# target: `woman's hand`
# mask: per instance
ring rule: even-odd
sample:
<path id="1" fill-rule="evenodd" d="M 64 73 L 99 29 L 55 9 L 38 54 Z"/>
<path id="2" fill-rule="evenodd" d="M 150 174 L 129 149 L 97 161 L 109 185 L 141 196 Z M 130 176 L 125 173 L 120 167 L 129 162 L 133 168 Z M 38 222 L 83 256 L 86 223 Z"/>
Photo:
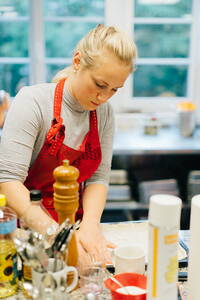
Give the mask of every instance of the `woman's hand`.
<path id="1" fill-rule="evenodd" d="M 109 242 L 105 239 L 101 230 L 100 225 L 99 223 L 91 223 L 89 224 L 81 223 L 79 230 L 76 233 L 76 238 L 78 247 L 79 259 L 79 267 L 83 269 L 85 265 L 86 266 L 93 264 L 99 264 L 104 265 L 112 262 L 111 256 L 110 252 L 108 248 L 115 248 L 115 245 L 113 243 Z"/>

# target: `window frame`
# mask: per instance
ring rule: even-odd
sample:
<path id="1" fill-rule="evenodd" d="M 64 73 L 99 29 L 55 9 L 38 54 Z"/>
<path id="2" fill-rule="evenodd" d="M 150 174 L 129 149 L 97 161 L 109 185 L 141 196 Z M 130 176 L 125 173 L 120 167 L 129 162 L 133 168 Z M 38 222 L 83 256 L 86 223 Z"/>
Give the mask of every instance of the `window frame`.
<path id="1" fill-rule="evenodd" d="M 112 102 L 114 107 L 117 112 L 135 111 L 136 112 L 167 112 L 165 111 L 173 112 L 177 103 L 181 101 L 191 101 L 195 103 L 200 110 L 200 30 L 200 0 L 193 0 L 192 12 L 192 16 L 183 19 L 181 18 L 140 18 L 134 17 L 134 0 L 106 0 L 107 22 L 108 25 L 113 24 L 125 30 L 134 37 L 134 33 L 132 30 L 134 24 L 191 24 L 191 32 L 190 55 L 188 58 L 137 58 L 136 64 L 149 65 L 188 65 L 188 82 L 187 95 L 183 97 L 132 97 L 133 89 L 131 75 L 127 81 L 123 91 L 116 95 Z M 115 16 L 110 14 L 115 7 L 117 7 Z M 125 17 L 122 19 L 122 11 Z"/>
<path id="2" fill-rule="evenodd" d="M 0 64 L 25 64 L 30 62 L 30 58 L 28 57 L 0 57 Z M 0 23 L 7 22 L 19 22 L 17 21 L 23 22 L 27 22 L 29 21 L 29 17 L 27 16 L 16 16 L 12 17 L 2 16 L 0 18 Z"/>
<path id="3" fill-rule="evenodd" d="M 114 25 L 124 30 L 134 37 L 133 24 L 191 24 L 191 33 L 190 58 L 138 58 L 136 63 L 143 65 L 157 65 L 161 64 L 168 65 L 188 65 L 188 87 L 186 97 L 176 97 L 172 98 L 156 97 L 132 97 L 132 77 L 134 74 L 129 77 L 124 87 L 115 95 L 111 101 L 116 112 L 124 112 L 128 111 L 145 112 L 152 111 L 156 112 L 169 111 L 173 111 L 177 102 L 182 101 L 191 101 L 195 103 L 200 110 L 200 20 L 200 0 L 193 0 L 192 17 L 184 18 L 133 18 L 134 6 L 134 0 L 105 0 L 105 19 L 99 18 L 99 22 L 103 22 L 107 25 Z M 65 64 L 71 62 L 71 58 L 51 58 L 45 57 L 44 22 L 44 20 L 66 22 L 73 19 L 75 21 L 83 20 L 88 21 L 94 21 L 93 17 L 43 17 L 43 0 L 29 0 L 30 15 L 29 53 L 29 58 L 17 57 L 19 58 L 4 57 L 0 58 L 0 63 L 17 64 L 29 63 L 30 67 L 30 84 L 35 84 L 45 82 L 46 78 L 46 63 L 57 64 Z M 27 21 L 29 17 L 23 16 L 15 17 L 1 17 L 0 21 Z"/>

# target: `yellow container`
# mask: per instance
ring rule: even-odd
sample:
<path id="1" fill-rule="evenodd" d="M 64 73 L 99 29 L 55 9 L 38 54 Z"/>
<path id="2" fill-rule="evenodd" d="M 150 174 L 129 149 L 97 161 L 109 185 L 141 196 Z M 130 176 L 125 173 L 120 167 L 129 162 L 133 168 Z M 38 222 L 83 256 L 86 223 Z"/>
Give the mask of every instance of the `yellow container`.
<path id="1" fill-rule="evenodd" d="M 13 242 L 11 234 L 16 228 L 16 216 L 14 212 L 10 208 L 6 207 L 6 198 L 4 195 L 0 195 L 0 298 L 5 298 L 10 296 L 16 293 L 18 288 L 18 283 L 17 260 L 17 253 L 14 242 Z"/>
<path id="2" fill-rule="evenodd" d="M 194 103 L 188 102 L 181 102 L 177 104 L 178 116 L 178 127 L 181 135 L 185 137 L 187 137 L 192 136 L 196 127 L 196 106 Z"/>

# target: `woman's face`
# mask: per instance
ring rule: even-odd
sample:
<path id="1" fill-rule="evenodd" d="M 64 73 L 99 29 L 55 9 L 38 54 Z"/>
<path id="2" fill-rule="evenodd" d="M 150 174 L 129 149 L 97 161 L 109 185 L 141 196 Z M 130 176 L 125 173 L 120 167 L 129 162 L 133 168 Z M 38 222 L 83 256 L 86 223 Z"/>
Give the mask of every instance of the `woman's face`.
<path id="1" fill-rule="evenodd" d="M 101 56 L 97 60 L 96 64 L 93 68 L 89 69 L 83 69 L 80 63 L 76 63 L 74 66 L 77 71 L 72 76 L 69 80 L 69 90 L 82 107 L 87 110 L 91 111 L 96 109 L 101 104 L 106 102 L 116 93 L 119 88 L 123 87 L 125 81 L 130 73 L 130 67 L 123 64 L 115 55 L 108 52 L 109 51 L 104 51 Z"/>

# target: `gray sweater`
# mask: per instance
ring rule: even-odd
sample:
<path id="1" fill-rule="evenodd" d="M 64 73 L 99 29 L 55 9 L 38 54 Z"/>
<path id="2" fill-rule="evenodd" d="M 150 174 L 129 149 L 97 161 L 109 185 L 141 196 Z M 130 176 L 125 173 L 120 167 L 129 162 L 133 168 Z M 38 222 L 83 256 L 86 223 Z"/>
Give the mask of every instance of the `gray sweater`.
<path id="1" fill-rule="evenodd" d="M 6 182 L 14 180 L 18 180 L 24 182 L 27 176 L 29 168 L 34 162 L 38 155 L 44 143 L 46 135 L 50 127 L 53 116 L 53 107 L 55 83 L 46 83 L 22 88 L 16 96 L 12 103 L 7 115 L 2 134 L 0 148 L 0 182 Z M 102 183 L 108 186 L 111 164 L 114 127 L 114 117 L 112 107 L 107 103 L 100 105 L 97 109 L 97 114 L 99 135 L 102 153 L 102 162 L 91 178 L 87 180 L 87 184 L 94 183 Z M 65 83 L 63 98 L 61 115 L 65 126 L 65 137 L 64 144 L 76 149 L 79 147 L 89 129 L 89 111 L 84 110 L 77 101 L 69 93 L 67 89 L 67 84 Z"/>

